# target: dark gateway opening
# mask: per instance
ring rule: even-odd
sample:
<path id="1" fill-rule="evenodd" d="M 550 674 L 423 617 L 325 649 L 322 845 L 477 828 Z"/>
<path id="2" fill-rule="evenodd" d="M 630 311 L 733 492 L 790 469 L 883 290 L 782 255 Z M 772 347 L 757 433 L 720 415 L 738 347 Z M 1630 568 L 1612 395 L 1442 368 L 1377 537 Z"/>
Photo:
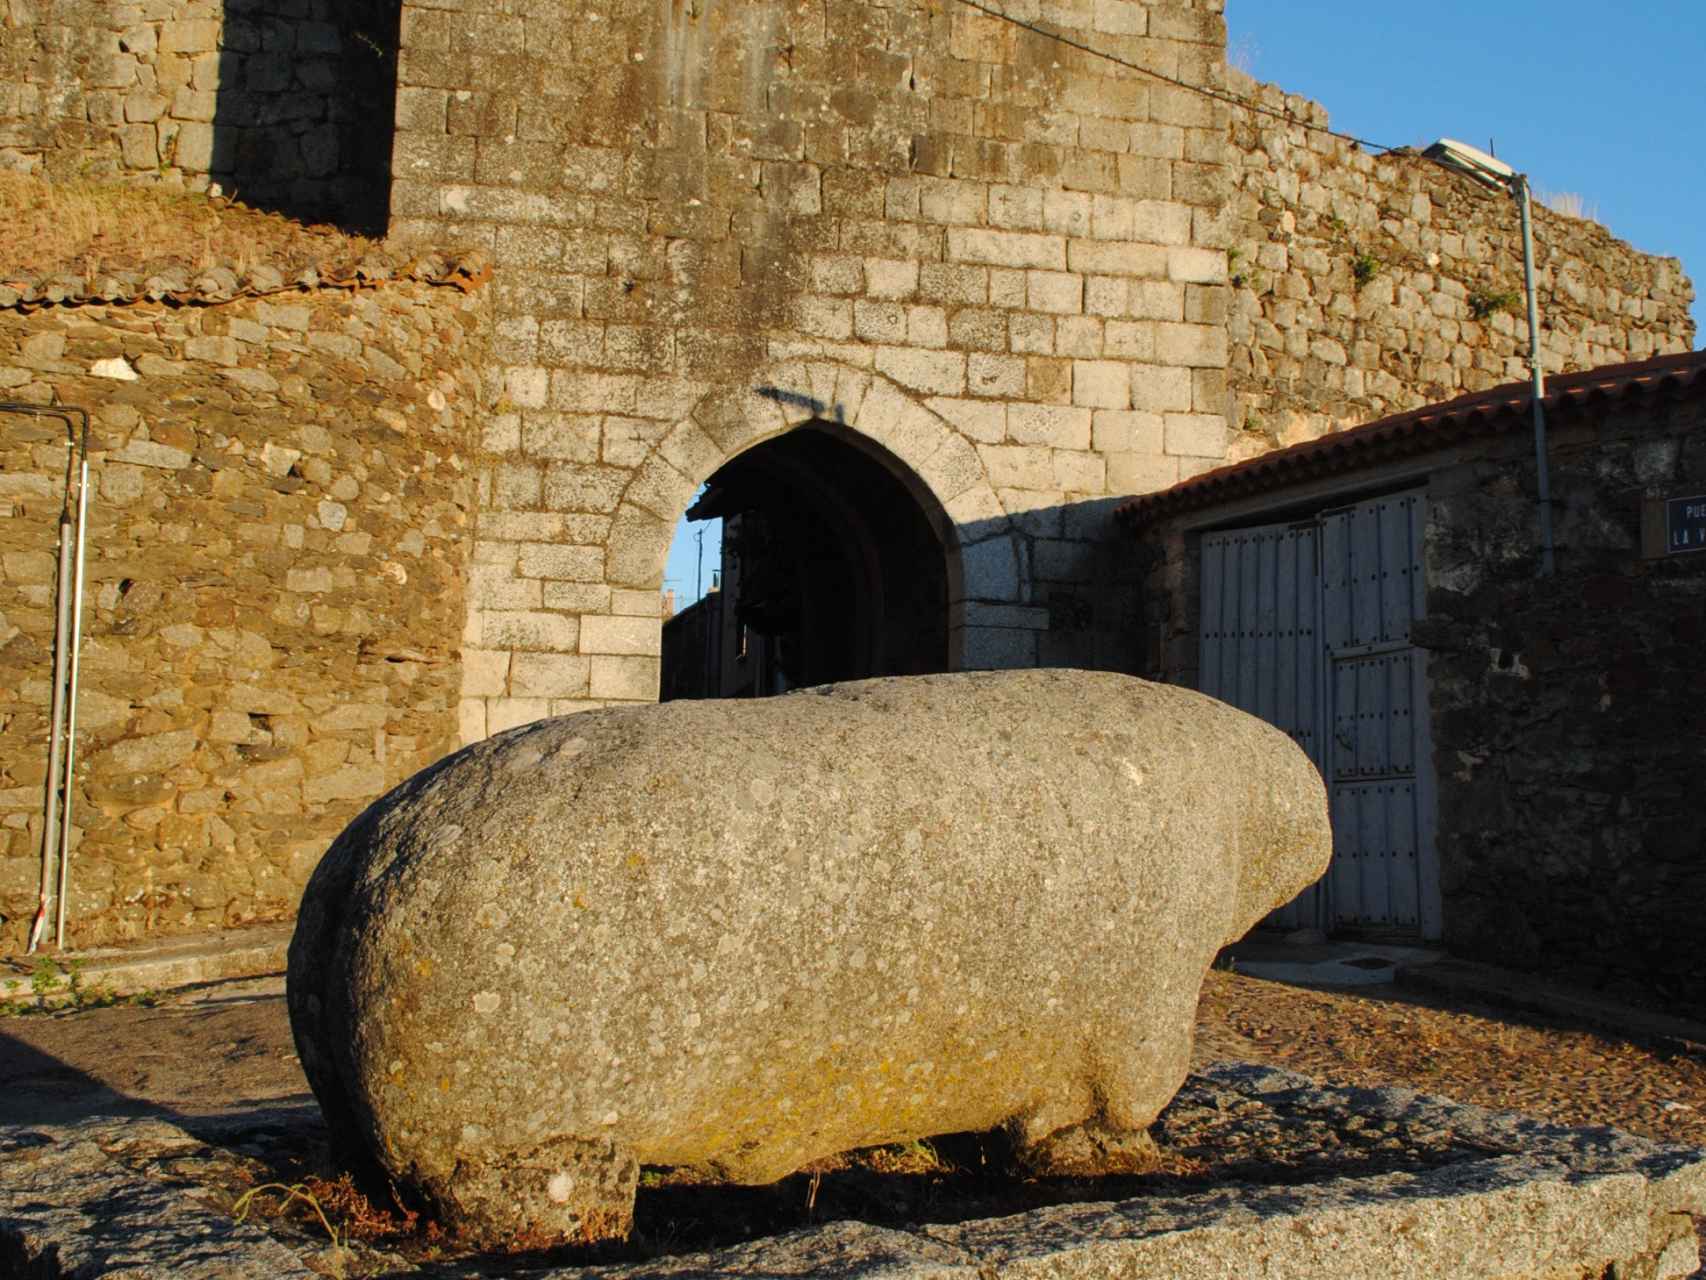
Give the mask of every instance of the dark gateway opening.
<path id="1" fill-rule="evenodd" d="M 719 586 L 664 624 L 661 699 L 766 696 L 795 688 L 872 676 L 937 672 L 949 667 L 948 580 L 942 525 L 945 519 L 917 482 L 905 483 L 906 466 L 879 446 L 832 423 L 815 420 L 741 454 L 713 473 L 701 498 L 686 514 L 694 521 L 721 517 L 725 522 Z"/>

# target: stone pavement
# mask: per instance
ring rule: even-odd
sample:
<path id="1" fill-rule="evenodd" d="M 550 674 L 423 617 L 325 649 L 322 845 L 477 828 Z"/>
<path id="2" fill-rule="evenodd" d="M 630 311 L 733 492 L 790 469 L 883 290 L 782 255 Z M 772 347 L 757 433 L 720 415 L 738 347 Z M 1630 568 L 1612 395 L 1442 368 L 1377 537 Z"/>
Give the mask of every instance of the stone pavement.
<path id="1" fill-rule="evenodd" d="M 1228 947 L 1222 954 L 1221 963 L 1249 976 L 1298 985 L 1333 987 L 1354 987 L 1392 984 L 1403 967 L 1425 966 L 1443 957 L 1443 952 L 1430 948 L 1332 941 L 1298 945 L 1287 941 L 1272 941 L 1259 934 Z"/>
<path id="2" fill-rule="evenodd" d="M 1007 1217 L 889 1227 L 842 1221 L 717 1250 L 613 1266 L 567 1268 L 489 1258 L 457 1274 L 491 1278 L 525 1273 L 546 1280 L 755 1275 L 985 1280 L 989 1277 L 1070 1277 L 1108 1274 L 1225 1277 L 1248 1275 L 1255 1258 L 1268 1277 L 1532 1277 L 1608 1273 L 1643 1280 L 1681 1280 L 1699 1265 L 1692 1216 L 1706 1213 L 1706 1152 L 1659 1145 L 1605 1128 L 1570 1129 L 1456 1104 L 1404 1089 L 1327 1089 L 1293 1073 L 1247 1064 L 1218 1064 L 1192 1076 L 1180 1098 L 1217 1121 L 1209 1130 L 1246 1143 L 1295 1125 L 1391 1131 L 1395 1146 L 1430 1146 L 1433 1159 L 1302 1177 L 1153 1194 L 1116 1202 L 1058 1204 Z M 167 1119 L 95 1119 L 67 1126 L 14 1126 L 0 1130 L 0 1270 L 32 1276 L 305 1277 L 314 1273 L 412 1275 L 417 1270 L 398 1256 L 321 1246 L 296 1247 L 245 1224 L 180 1181 L 199 1150 L 251 1141 L 259 1123 L 288 1123 L 291 1116 L 276 1110 L 187 1129 Z"/>

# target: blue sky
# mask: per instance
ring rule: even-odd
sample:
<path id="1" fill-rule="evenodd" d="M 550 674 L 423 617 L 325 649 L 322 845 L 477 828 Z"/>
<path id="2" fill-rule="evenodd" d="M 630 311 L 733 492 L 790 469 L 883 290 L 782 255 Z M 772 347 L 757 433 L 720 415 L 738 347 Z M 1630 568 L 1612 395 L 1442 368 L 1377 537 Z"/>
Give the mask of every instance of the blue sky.
<path id="1" fill-rule="evenodd" d="M 1491 140 L 1502 159 L 1528 174 L 1538 192 L 1578 194 L 1587 212 L 1642 251 L 1679 257 L 1699 289 L 1706 284 L 1706 4 L 1699 0 L 1641 0 L 1611 8 L 1584 0 L 1440 0 L 1426 4 L 1386 0 L 1228 0 L 1229 58 L 1245 72 L 1326 105 L 1335 128 L 1388 145 L 1421 146 L 1448 135 L 1485 149 Z M 694 527 L 681 524 L 672 547 L 665 582 L 684 604 L 693 598 L 695 571 Z M 716 564 L 720 522 L 705 535 L 705 584 Z M 1706 320 L 1706 304 L 1696 299 L 1694 318 Z"/>
<path id="2" fill-rule="evenodd" d="M 664 589 L 676 591 L 678 609 L 694 602 L 703 590 L 708 590 L 720 565 L 721 518 L 692 524 L 683 517 L 678 521 L 665 570 Z M 702 557 L 695 536 L 701 530 L 705 532 Z M 696 582 L 700 587 L 700 592 L 696 592 Z"/>
<path id="3" fill-rule="evenodd" d="M 1446 135 L 1485 149 L 1491 138 L 1501 159 L 1529 175 L 1536 191 L 1574 193 L 1613 234 L 1646 252 L 1679 257 L 1698 289 L 1706 280 L 1706 151 L 1706 5 L 1699 0 L 1642 0 L 1615 6 L 1575 0 L 1433 0 L 1429 4 L 1373 0 L 1227 0 L 1229 59 L 1247 73 L 1324 104 L 1335 128 L 1388 145 L 1423 145 Z M 1706 315 L 1698 297 L 1693 310 L 1698 324 Z"/>

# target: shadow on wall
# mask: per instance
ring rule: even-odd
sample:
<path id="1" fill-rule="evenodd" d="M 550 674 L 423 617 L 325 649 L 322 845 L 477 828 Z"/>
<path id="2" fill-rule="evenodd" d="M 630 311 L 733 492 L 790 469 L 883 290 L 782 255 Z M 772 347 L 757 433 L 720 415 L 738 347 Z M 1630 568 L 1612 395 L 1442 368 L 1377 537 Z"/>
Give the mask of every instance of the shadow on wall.
<path id="1" fill-rule="evenodd" d="M 216 181 L 243 203 L 307 221 L 330 222 L 347 231 L 382 236 L 388 220 L 398 41 L 401 0 L 224 0 L 224 19 L 216 61 L 217 83 L 209 168 Z"/>
<path id="2" fill-rule="evenodd" d="M 1013 512 L 1006 520 L 974 520 L 957 526 L 963 567 L 965 604 L 962 662 L 965 668 L 1069 667 L 1135 674 L 1140 661 L 1140 583 L 1133 569 L 1132 551 L 1114 525 L 1113 510 L 1127 498 L 1117 496 L 1049 504 Z"/>

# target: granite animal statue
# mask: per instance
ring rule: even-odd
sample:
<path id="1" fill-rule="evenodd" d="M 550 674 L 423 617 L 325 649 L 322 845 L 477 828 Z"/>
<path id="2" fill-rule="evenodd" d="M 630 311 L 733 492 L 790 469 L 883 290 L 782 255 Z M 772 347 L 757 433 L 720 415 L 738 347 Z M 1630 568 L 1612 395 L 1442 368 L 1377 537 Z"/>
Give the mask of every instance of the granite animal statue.
<path id="1" fill-rule="evenodd" d="M 641 1165 L 692 1166 L 737 1183 L 767 1183 L 832 1152 L 932 1135 L 1004 1127 L 1037 1167 L 1095 1168 L 1151 1122 L 1185 1078 L 1200 983 L 1216 952 L 1325 871 L 1331 843 L 1323 784 L 1305 755 L 1281 731 L 1198 693 L 1105 673 L 1039 670 L 876 679 L 745 702 L 690 702 L 586 712 L 510 730 L 441 761 L 373 804 L 336 840 L 309 883 L 289 957 L 289 1005 L 300 1058 L 333 1130 L 357 1138 L 386 1171 L 476 1238 L 617 1236 L 629 1230 Z"/>

